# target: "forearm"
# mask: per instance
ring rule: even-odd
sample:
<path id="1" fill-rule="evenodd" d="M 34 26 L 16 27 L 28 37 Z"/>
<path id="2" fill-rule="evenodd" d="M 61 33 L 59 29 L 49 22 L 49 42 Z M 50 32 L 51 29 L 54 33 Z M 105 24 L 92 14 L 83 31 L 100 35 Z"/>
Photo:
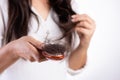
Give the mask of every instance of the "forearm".
<path id="1" fill-rule="evenodd" d="M 3 46 L 5 47 L 0 48 L 0 73 L 1 73 L 7 68 L 11 65 L 16 61 L 18 60 L 18 57 L 14 56 L 16 55 L 10 54 L 12 53 L 8 50 L 6 49 L 8 49 L 7 46 Z"/>
<path id="2" fill-rule="evenodd" d="M 71 53 L 69 60 L 69 67 L 76 70 L 76 69 L 80 69 L 81 68 L 86 64 L 87 56 L 87 50 L 91 39 L 96 27 L 95 22 L 92 18 L 85 14 L 75 14 L 77 15 L 72 15 L 72 20 L 71 21 L 75 23 L 76 21 L 77 23 L 75 27 L 75 30 L 78 34 L 80 39 L 80 43 L 78 48 L 74 51 Z"/>
<path id="3" fill-rule="evenodd" d="M 86 65 L 87 55 L 87 47 L 79 46 L 77 49 L 72 52 L 69 58 L 69 67 L 72 69 L 76 70 L 81 68 L 84 67 L 85 63 Z"/>

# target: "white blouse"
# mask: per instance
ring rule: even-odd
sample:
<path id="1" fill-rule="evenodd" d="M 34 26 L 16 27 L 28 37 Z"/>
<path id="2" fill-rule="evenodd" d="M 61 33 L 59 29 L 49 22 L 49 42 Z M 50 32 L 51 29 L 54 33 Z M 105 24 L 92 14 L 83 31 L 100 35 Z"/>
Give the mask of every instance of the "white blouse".
<path id="1" fill-rule="evenodd" d="M 1 74 L 0 75 L 0 80 L 67 80 L 67 75 L 65 74 L 69 74 L 74 75 L 79 73 L 83 70 L 82 69 L 78 70 L 75 71 L 69 68 L 67 64 L 68 63 L 67 60 L 61 61 L 56 61 L 50 60 L 39 63 L 38 62 L 34 62 L 32 63 L 28 61 L 24 61 L 23 59 L 19 59 L 19 60 L 8 68 Z M 28 35 L 33 37 L 38 40 L 42 42 L 44 42 L 48 32 L 49 32 L 48 40 L 49 39 L 53 39 L 53 40 L 60 37 L 62 34 L 62 33 L 57 25 L 54 21 L 51 16 L 51 15 L 55 12 L 51 9 L 48 16 L 46 20 L 44 20 L 36 10 L 32 7 L 33 12 L 38 16 L 38 19 L 40 23 L 39 28 L 36 20 L 34 16 L 32 16 L 32 17 L 29 24 L 29 29 Z M 3 14 L 5 25 L 6 25 L 8 20 L 8 16 L 7 11 L 8 13 L 7 4 L 7 0 L 0 0 L 0 5 L 2 12 L 2 14 L 0 10 L 0 45 L 2 48 L 2 45 L 4 37 L 4 26 L 2 16 Z M 80 12 L 79 10 L 79 6 L 77 4 L 76 0 L 72 0 L 72 2 L 71 2 L 73 10 L 78 13 Z M 75 48 L 79 43 L 80 41 L 78 37 L 77 37 L 76 45 Z"/>

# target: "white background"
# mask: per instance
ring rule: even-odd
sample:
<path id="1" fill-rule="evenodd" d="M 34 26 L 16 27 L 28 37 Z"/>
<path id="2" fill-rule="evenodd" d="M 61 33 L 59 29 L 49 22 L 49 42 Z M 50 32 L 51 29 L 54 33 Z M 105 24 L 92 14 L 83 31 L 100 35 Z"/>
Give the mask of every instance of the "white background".
<path id="1" fill-rule="evenodd" d="M 80 75 L 73 77 L 69 77 L 70 79 L 68 80 L 120 80 L 120 0 L 78 0 L 81 9 L 81 13 L 85 13 L 92 17 L 96 22 L 96 30 L 91 42 L 88 53 L 88 61 L 87 65 L 85 69 Z"/>

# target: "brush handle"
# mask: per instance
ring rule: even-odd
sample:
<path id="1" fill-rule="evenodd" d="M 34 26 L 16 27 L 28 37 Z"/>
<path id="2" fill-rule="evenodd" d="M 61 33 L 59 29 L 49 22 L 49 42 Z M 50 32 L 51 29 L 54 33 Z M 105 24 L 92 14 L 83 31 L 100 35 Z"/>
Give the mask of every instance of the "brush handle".
<path id="1" fill-rule="evenodd" d="M 52 55 L 48 53 L 45 51 L 42 52 L 43 56 L 44 56 L 48 59 L 55 60 L 60 60 L 64 59 L 64 55 Z"/>

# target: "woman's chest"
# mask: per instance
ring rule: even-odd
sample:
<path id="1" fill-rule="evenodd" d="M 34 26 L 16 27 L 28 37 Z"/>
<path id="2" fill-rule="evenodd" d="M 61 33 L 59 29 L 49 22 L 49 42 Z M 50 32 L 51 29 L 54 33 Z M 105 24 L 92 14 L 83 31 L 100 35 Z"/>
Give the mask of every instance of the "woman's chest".
<path id="1" fill-rule="evenodd" d="M 63 34 L 63 33 L 60 28 L 55 22 L 50 15 L 46 21 L 40 20 L 42 19 L 38 17 L 39 22 L 37 22 L 35 18 L 32 18 L 30 22 L 28 35 L 31 36 L 32 36 L 38 40 L 42 41 L 43 42 L 47 40 L 45 39 L 51 40 L 55 40 L 60 38 Z"/>

